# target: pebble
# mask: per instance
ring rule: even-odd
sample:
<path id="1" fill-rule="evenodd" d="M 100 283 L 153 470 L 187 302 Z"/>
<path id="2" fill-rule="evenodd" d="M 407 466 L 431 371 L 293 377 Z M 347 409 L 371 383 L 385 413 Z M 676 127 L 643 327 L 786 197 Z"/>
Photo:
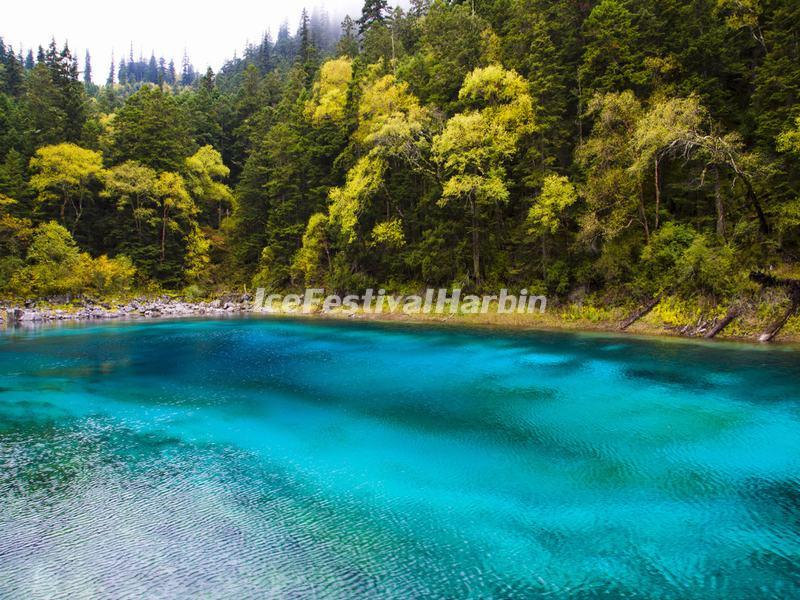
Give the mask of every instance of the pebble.
<path id="1" fill-rule="evenodd" d="M 90 299 L 84 299 L 74 311 L 38 307 L 35 300 L 27 300 L 20 306 L 16 305 L 0 304 L 0 323 L 29 323 L 49 321 L 77 321 L 115 319 L 162 318 L 187 317 L 201 315 L 206 316 L 248 312 L 251 307 L 251 299 L 249 295 L 227 298 L 223 301 L 218 299 L 208 302 L 193 302 L 163 297 L 154 299 L 138 298 L 120 306 L 114 307 L 106 302 L 96 302 Z"/>

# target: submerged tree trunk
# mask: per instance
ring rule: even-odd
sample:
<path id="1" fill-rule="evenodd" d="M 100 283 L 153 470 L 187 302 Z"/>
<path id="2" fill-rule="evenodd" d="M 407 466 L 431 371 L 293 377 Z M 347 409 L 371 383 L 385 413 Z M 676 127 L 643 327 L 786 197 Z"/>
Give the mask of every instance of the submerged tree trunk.
<path id="1" fill-rule="evenodd" d="M 639 309 L 621 323 L 620 330 L 624 330 L 640 319 L 645 316 L 655 308 L 661 300 L 661 296 L 657 295 L 641 308 Z"/>

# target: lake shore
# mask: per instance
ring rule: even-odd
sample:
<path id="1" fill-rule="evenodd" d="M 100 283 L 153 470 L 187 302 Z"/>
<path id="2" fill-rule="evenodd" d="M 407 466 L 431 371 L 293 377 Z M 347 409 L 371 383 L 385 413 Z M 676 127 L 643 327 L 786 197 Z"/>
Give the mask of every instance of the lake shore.
<path id="1" fill-rule="evenodd" d="M 342 321 L 366 321 L 384 323 L 401 323 L 500 329 L 515 331 L 580 331 L 667 337 L 702 340 L 722 315 L 701 317 L 671 314 L 669 302 L 664 310 L 651 312 L 623 330 L 621 324 L 629 315 L 624 309 L 602 309 L 574 304 L 554 308 L 543 313 L 505 314 L 492 310 L 482 314 L 455 314 L 384 312 L 353 311 L 338 309 L 325 312 L 317 310 L 311 312 L 283 311 L 279 307 L 258 311 L 253 311 L 253 298 L 248 294 L 229 294 L 213 300 L 196 301 L 166 296 L 142 297 L 122 301 L 85 299 L 64 304 L 42 301 L 28 301 L 24 303 L 0 302 L 0 327 L 23 327 L 65 322 L 191 318 L 218 318 L 232 316 L 272 317 Z M 732 325 L 714 339 L 755 343 L 769 320 L 754 314 L 744 314 Z M 800 344 L 800 316 L 795 315 L 772 343 Z"/>

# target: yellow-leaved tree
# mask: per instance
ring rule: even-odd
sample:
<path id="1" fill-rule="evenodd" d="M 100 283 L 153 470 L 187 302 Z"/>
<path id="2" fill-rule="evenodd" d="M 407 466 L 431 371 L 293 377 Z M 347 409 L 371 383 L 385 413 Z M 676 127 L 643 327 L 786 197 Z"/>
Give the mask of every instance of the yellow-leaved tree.
<path id="1" fill-rule="evenodd" d="M 455 201 L 462 202 L 470 220 L 473 277 L 479 286 L 482 280 L 481 251 L 481 231 L 484 226 L 485 212 L 489 207 L 507 202 L 509 195 L 506 166 L 515 154 L 523 137 L 535 131 L 534 109 L 527 83 L 520 75 L 499 65 L 491 65 L 485 68 L 478 68 L 468 74 L 460 91 L 459 98 L 464 110 L 448 120 L 443 131 L 434 138 L 432 146 L 433 157 L 443 173 L 442 205 Z"/>
<path id="2" fill-rule="evenodd" d="M 31 178 L 30 185 L 37 193 L 37 202 L 40 209 L 57 207 L 60 222 L 70 227 L 73 231 L 81 217 L 88 197 L 90 184 L 101 175 L 103 167 L 101 154 L 70 143 L 45 146 L 38 149 L 30 162 L 30 167 L 34 174 Z M 67 220 L 68 210 L 70 214 L 69 224 Z"/>
<path id="3" fill-rule="evenodd" d="M 306 103 L 305 110 L 306 117 L 314 124 L 319 124 L 327 119 L 335 121 L 339 121 L 344 118 L 347 101 L 348 88 L 352 80 L 352 59 L 345 57 L 325 61 L 320 68 L 319 80 L 314 86 L 311 99 Z"/>

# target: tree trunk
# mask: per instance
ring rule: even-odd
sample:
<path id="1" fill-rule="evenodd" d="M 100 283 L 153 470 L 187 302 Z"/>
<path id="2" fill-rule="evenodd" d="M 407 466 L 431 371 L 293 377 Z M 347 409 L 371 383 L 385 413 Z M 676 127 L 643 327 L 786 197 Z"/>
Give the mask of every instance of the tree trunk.
<path id="1" fill-rule="evenodd" d="M 640 216 L 644 231 L 646 243 L 649 243 L 650 237 L 650 233 L 646 215 L 645 207 L 644 202 L 644 195 L 641 183 L 640 182 L 639 191 L 639 208 Z"/>
<path id="2" fill-rule="evenodd" d="M 722 197 L 720 176 L 718 167 L 714 165 L 715 185 L 715 202 L 717 218 L 716 229 L 718 235 L 721 239 L 725 240 L 725 210 Z"/>
<path id="3" fill-rule="evenodd" d="M 782 287 L 787 289 L 790 299 L 790 305 L 786 312 L 759 337 L 759 341 L 764 342 L 769 342 L 778 334 L 788 321 L 797 311 L 800 306 L 800 280 L 778 278 L 770 274 L 761 272 L 750 272 L 750 280 L 758 283 L 764 287 Z"/>
<path id="4" fill-rule="evenodd" d="M 657 230 L 659 226 L 659 214 L 661 199 L 660 179 L 659 168 L 659 157 L 656 155 L 654 159 L 654 177 L 655 199 L 655 215 L 654 230 Z"/>
<path id="5" fill-rule="evenodd" d="M 64 188 L 62 190 L 63 201 L 60 210 L 60 221 L 63 225 L 65 222 L 65 212 L 66 206 L 69 201 L 69 197 L 67 192 Z"/>
<path id="6" fill-rule="evenodd" d="M 620 330 L 624 330 L 641 318 L 645 316 L 657 306 L 661 299 L 661 295 L 657 295 L 644 306 L 632 314 L 632 315 L 622 322 L 620 326 Z"/>
<path id="7" fill-rule="evenodd" d="M 800 304 L 800 294 L 794 293 L 789 307 L 782 317 L 781 317 L 764 332 L 759 337 L 759 342 L 770 342 L 775 338 L 791 317 L 796 313 Z"/>
<path id="8" fill-rule="evenodd" d="M 160 262 L 163 264 L 165 257 L 165 245 L 166 233 L 167 215 L 167 211 L 166 206 L 163 212 L 162 222 L 161 241 L 161 253 Z"/>
<path id="9" fill-rule="evenodd" d="M 472 198 L 471 203 L 472 232 L 473 268 L 476 285 L 480 286 L 482 282 L 480 268 L 480 244 L 478 224 L 478 219 L 476 202 Z"/>
<path id="10" fill-rule="evenodd" d="M 760 230 L 762 234 L 769 234 L 770 228 L 758 198 L 749 180 L 743 173 L 737 172 L 746 186 L 747 196 L 757 215 L 759 222 Z"/>
<path id="11" fill-rule="evenodd" d="M 542 233 L 541 245 L 542 257 L 542 272 L 544 278 L 547 274 L 547 252 L 546 233 Z"/>

